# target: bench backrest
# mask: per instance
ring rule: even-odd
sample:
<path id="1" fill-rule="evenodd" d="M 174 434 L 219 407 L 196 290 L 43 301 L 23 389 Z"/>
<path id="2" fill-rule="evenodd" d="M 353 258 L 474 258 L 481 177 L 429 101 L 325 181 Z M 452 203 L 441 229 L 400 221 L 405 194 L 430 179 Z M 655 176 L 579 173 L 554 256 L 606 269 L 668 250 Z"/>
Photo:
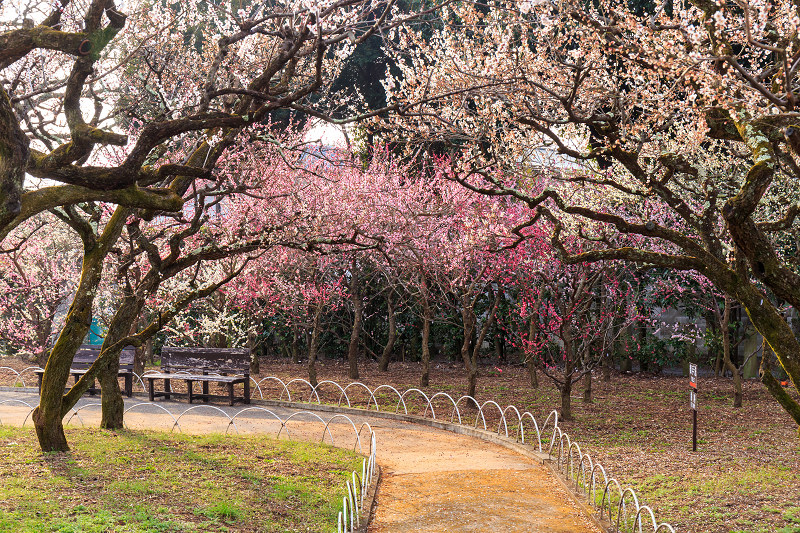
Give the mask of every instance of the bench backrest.
<path id="1" fill-rule="evenodd" d="M 249 375 L 250 361 L 250 350 L 234 348 L 168 347 L 162 347 L 161 354 L 161 366 L 162 370 L 179 369 L 192 369 L 222 373 L 232 373 Z"/>
<path id="2" fill-rule="evenodd" d="M 71 366 L 74 368 L 81 369 L 89 368 L 97 359 L 101 350 L 101 345 L 84 345 L 80 346 L 76 353 Z M 133 368 L 135 353 L 135 347 L 128 346 L 123 349 L 120 354 L 120 369 L 132 370 Z"/>

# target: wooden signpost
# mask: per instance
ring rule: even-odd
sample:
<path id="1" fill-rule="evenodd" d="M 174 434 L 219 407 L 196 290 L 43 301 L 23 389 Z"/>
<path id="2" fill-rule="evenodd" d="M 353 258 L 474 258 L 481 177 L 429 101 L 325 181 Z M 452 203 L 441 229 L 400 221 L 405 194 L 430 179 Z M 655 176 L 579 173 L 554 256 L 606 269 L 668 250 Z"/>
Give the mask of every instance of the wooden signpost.
<path id="1" fill-rule="evenodd" d="M 690 363 L 689 367 L 690 387 L 690 407 L 692 410 L 693 423 L 692 440 L 692 450 L 693 452 L 697 451 L 697 380 L 698 382 L 697 373 L 697 365 Z"/>

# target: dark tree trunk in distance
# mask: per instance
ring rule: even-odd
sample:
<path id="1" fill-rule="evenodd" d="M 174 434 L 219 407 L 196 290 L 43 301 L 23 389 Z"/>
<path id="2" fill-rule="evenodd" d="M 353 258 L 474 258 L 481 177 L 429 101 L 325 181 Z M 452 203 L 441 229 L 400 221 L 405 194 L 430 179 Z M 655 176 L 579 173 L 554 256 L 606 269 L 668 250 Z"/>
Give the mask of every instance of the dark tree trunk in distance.
<path id="1" fill-rule="evenodd" d="M 315 365 L 318 355 L 320 340 L 321 318 L 324 307 L 322 303 L 318 303 L 314 310 L 314 316 L 312 326 L 311 338 L 309 346 L 308 363 L 308 369 L 309 381 L 315 388 L 318 384 L 317 379 L 316 367 Z"/>
<path id="2" fill-rule="evenodd" d="M 379 370 L 386 373 L 397 338 L 397 326 L 395 313 L 396 309 L 390 293 L 387 297 L 388 329 L 388 337 L 381 356 L 379 364 Z"/>
<path id="3" fill-rule="evenodd" d="M 361 293 L 360 281 L 356 269 L 354 260 L 350 288 L 350 295 L 353 307 L 353 322 L 348 350 L 349 375 L 350 379 L 359 379 L 358 358 L 358 353 L 363 323 L 363 314 L 364 304 Z"/>
<path id="4" fill-rule="evenodd" d="M 423 309 L 423 325 L 421 342 L 422 362 L 422 372 L 420 380 L 420 386 L 425 387 L 429 386 L 430 356 L 430 336 L 432 317 L 432 309 L 430 303 L 426 281 L 422 282 L 422 293 L 420 298 Z"/>

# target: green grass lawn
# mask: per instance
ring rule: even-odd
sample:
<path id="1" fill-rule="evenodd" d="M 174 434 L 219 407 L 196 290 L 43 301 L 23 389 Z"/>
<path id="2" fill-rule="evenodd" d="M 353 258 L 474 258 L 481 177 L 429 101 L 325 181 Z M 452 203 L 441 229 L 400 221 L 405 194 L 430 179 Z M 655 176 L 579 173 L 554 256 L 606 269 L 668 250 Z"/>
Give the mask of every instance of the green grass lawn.
<path id="1" fill-rule="evenodd" d="M 193 436 L 137 431 L 68 430 L 67 437 L 73 450 L 66 454 L 41 454 L 33 430 L 0 426 L 0 532 L 217 532 L 221 531 L 264 532 L 306 531 L 311 532 L 336 531 L 335 521 L 345 490 L 344 477 L 355 469 L 360 470 L 361 458 L 354 453 L 323 445 L 283 441 L 260 437 Z"/>

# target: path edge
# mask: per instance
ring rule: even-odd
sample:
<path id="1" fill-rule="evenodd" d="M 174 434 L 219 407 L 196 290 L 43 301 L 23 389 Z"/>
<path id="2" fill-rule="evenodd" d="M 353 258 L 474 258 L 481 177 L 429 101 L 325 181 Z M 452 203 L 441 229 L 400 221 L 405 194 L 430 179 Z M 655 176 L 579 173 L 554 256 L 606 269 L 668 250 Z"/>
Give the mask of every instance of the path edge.
<path id="1" fill-rule="evenodd" d="M 375 464 L 375 474 L 373 484 L 368 488 L 367 495 L 367 505 L 363 506 L 366 511 L 360 527 L 356 529 L 356 533 L 366 533 L 370 523 L 374 517 L 377 506 L 377 499 L 382 476 L 382 470 L 379 465 Z"/>

